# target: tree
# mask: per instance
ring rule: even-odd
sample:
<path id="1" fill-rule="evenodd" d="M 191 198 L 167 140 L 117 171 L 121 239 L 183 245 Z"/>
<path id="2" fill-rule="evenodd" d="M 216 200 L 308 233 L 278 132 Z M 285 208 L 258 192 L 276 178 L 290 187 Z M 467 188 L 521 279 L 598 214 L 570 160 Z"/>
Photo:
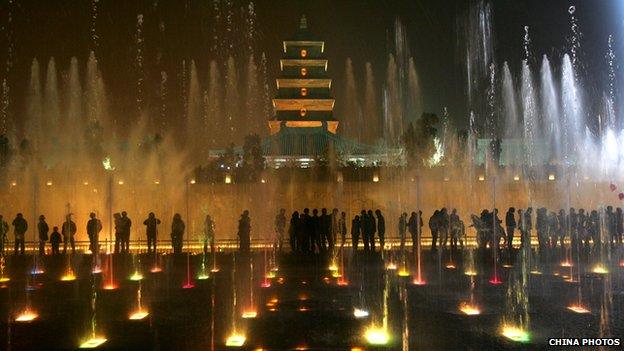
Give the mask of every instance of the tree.
<path id="1" fill-rule="evenodd" d="M 260 177 L 261 173 L 264 169 L 265 165 L 265 160 L 262 149 L 261 140 L 258 134 L 250 134 L 245 137 L 243 146 L 242 171 L 247 181 L 257 181 Z"/>
<path id="2" fill-rule="evenodd" d="M 419 119 L 414 124 L 410 123 L 407 129 L 403 134 L 402 139 L 407 155 L 407 160 L 410 167 L 420 168 L 426 165 L 426 162 L 431 158 L 435 151 L 435 145 L 434 140 L 438 131 L 435 127 L 439 120 L 438 116 L 436 114 L 428 113 L 423 113 Z"/>

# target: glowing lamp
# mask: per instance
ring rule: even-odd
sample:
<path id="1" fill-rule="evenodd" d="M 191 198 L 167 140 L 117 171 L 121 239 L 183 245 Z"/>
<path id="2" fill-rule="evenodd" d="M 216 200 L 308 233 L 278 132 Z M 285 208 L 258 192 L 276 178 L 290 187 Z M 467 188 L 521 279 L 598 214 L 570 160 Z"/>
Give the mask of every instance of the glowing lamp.
<path id="1" fill-rule="evenodd" d="M 493 278 L 489 280 L 489 283 L 493 285 L 498 285 L 502 284 L 502 281 L 496 276 L 494 277 Z"/>
<path id="2" fill-rule="evenodd" d="M 154 183 L 155 185 L 159 185 L 160 183 L 160 181 L 159 180 L 155 180 Z"/>
<path id="3" fill-rule="evenodd" d="M 45 273 L 45 272 L 42 268 L 38 267 L 34 268 L 31 272 L 31 274 L 35 275 L 39 275 Z"/>
<path id="4" fill-rule="evenodd" d="M 0 283 L 9 282 L 10 280 L 10 278 L 5 276 L 1 276 L 3 277 L 0 277 Z"/>
<path id="5" fill-rule="evenodd" d="M 124 185 L 124 181 L 123 180 L 119 180 L 118 183 L 118 185 Z"/>
<path id="6" fill-rule="evenodd" d="M 367 342 L 372 345 L 384 345 L 388 343 L 390 339 L 390 337 L 386 329 L 374 327 L 370 327 L 365 331 L 364 336 Z"/>
<path id="7" fill-rule="evenodd" d="M 130 280 L 135 281 L 141 281 L 143 279 L 143 275 L 140 272 L 136 271 L 135 271 L 133 275 L 130 278 Z"/>
<path id="8" fill-rule="evenodd" d="M 503 268 L 511 268 L 514 266 L 510 264 L 503 264 L 503 266 L 502 264 Z"/>
<path id="9" fill-rule="evenodd" d="M 212 274 L 213 273 L 215 273 L 219 272 L 219 269 L 215 267 L 211 269 Z"/>
<path id="10" fill-rule="evenodd" d="M 365 318 L 369 316 L 369 312 L 365 310 L 361 309 L 355 308 L 353 314 L 354 317 L 359 319 L 361 318 Z"/>
<path id="11" fill-rule="evenodd" d="M 196 180 L 195 179 L 191 179 L 193 180 L 190 180 L 190 184 L 196 184 Z"/>
<path id="12" fill-rule="evenodd" d="M 52 181 L 48 180 L 46 183 L 46 186 L 52 186 L 53 182 L 52 184 Z"/>
<path id="13" fill-rule="evenodd" d="M 575 313 L 584 314 L 590 313 L 590 310 L 579 304 L 575 304 L 568 306 L 567 309 Z"/>
<path id="14" fill-rule="evenodd" d="M 117 289 L 117 286 L 116 285 L 112 283 L 110 283 L 106 284 L 103 288 L 105 290 L 113 290 Z"/>
<path id="15" fill-rule="evenodd" d="M 454 269 L 457 267 L 452 263 L 450 263 L 446 265 L 446 268 L 449 269 Z"/>
<path id="16" fill-rule="evenodd" d="M 378 174 L 374 174 L 372 180 L 372 181 L 376 183 L 377 182 L 379 182 L 379 176 Z"/>
<path id="17" fill-rule="evenodd" d="M 246 338 L 243 334 L 234 333 L 229 336 L 226 340 L 225 346 L 230 347 L 241 347 L 245 344 L 246 340 Z"/>
<path id="18" fill-rule="evenodd" d="M 102 271 L 101 267 L 97 266 L 93 268 L 92 273 L 93 274 L 98 274 L 102 273 Z"/>
<path id="19" fill-rule="evenodd" d="M 521 178 L 517 175 L 516 174 L 513 178 L 514 181 L 519 181 L 520 179 Z"/>
<path id="20" fill-rule="evenodd" d="M 530 341 L 530 337 L 528 332 L 520 328 L 513 326 L 503 326 L 503 329 L 501 333 L 503 336 L 513 341 L 518 342 L 525 343 Z"/>
<path id="21" fill-rule="evenodd" d="M 99 347 L 107 341 L 107 339 L 103 337 L 92 337 L 81 344 L 79 348 L 84 349 L 90 349 Z"/>
<path id="22" fill-rule="evenodd" d="M 257 312 L 254 310 L 247 310 L 249 311 L 244 311 L 242 314 L 242 318 L 245 319 L 252 319 L 257 317 Z"/>
<path id="23" fill-rule="evenodd" d="M 141 320 L 147 317 L 149 314 L 147 311 L 140 309 L 131 314 L 129 317 L 130 320 Z"/>
<path id="24" fill-rule="evenodd" d="M 338 271 L 338 268 L 336 264 L 332 263 L 329 267 L 329 270 L 333 272 L 336 271 Z"/>
<path id="25" fill-rule="evenodd" d="M 195 286 L 192 282 L 188 282 L 186 283 L 181 287 L 184 289 L 190 289 L 195 287 Z"/>
<path id="26" fill-rule="evenodd" d="M 335 271 L 331 273 L 331 276 L 334 278 L 341 278 L 342 276 L 342 274 L 340 273 L 341 272 Z"/>
<path id="27" fill-rule="evenodd" d="M 337 285 L 342 286 L 346 286 L 348 285 L 348 281 L 346 280 L 341 276 L 339 280 L 337 281 Z"/>
<path id="28" fill-rule="evenodd" d="M 555 174 L 549 174 L 548 176 L 548 180 L 550 181 L 554 181 L 556 179 Z"/>
<path id="29" fill-rule="evenodd" d="M 398 276 L 405 277 L 409 276 L 410 274 L 410 273 L 407 269 L 403 267 L 404 268 L 401 268 L 398 272 Z"/>
<path id="30" fill-rule="evenodd" d="M 88 181 L 84 181 L 83 184 L 84 185 L 86 186 L 90 184 L 89 183 Z"/>
<path id="31" fill-rule="evenodd" d="M 266 278 L 268 279 L 272 279 L 276 277 L 276 275 L 274 271 L 270 271 L 266 274 Z"/>
<path id="32" fill-rule="evenodd" d="M 531 274 L 536 275 L 541 275 L 542 273 L 541 271 L 537 270 L 534 270 L 530 271 Z"/>
<path id="33" fill-rule="evenodd" d="M 11 186 L 15 187 L 16 185 L 17 187 L 17 182 L 16 181 L 12 181 L 11 184 Z"/>
<path id="34" fill-rule="evenodd" d="M 298 311 L 301 312 L 308 312 L 309 310 L 309 308 L 304 306 L 302 306 L 298 308 Z"/>
<path id="35" fill-rule="evenodd" d="M 225 184 L 230 184 L 232 183 L 232 179 L 231 175 L 227 174 L 226 173 L 224 180 Z"/>
<path id="36" fill-rule="evenodd" d="M 562 267 L 571 267 L 573 266 L 572 262 L 566 260 L 566 261 L 561 262 L 560 265 Z"/>
<path id="37" fill-rule="evenodd" d="M 27 308 L 16 316 L 15 321 L 18 322 L 29 322 L 34 320 L 38 318 L 38 314 L 33 311 L 32 310 Z"/>
<path id="38" fill-rule="evenodd" d="M 479 175 L 478 178 L 479 181 L 485 181 L 485 176 L 483 175 Z"/>
<path id="39" fill-rule="evenodd" d="M 150 269 L 151 274 L 152 273 L 158 273 L 162 272 L 162 268 L 158 267 L 160 266 L 155 266 Z"/>
<path id="40" fill-rule="evenodd" d="M 608 274 L 609 272 L 607 268 L 603 265 L 601 264 L 597 264 L 597 265 L 593 267 L 592 272 L 598 274 Z"/>
<path id="41" fill-rule="evenodd" d="M 481 312 L 479 308 L 475 305 L 467 303 L 466 304 L 465 302 L 460 304 L 459 309 L 463 314 L 468 315 L 479 315 Z"/>

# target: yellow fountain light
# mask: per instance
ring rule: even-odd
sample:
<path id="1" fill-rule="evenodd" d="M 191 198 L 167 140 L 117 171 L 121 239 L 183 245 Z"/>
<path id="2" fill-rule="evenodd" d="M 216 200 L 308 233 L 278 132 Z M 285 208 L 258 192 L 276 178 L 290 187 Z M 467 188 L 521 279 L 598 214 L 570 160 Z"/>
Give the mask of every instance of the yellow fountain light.
<path id="1" fill-rule="evenodd" d="M 10 280 L 10 278 L 5 276 L 1 276 L 3 277 L 0 277 L 0 283 L 9 282 Z"/>
<path id="2" fill-rule="evenodd" d="M 529 274 L 540 275 L 543 273 L 541 271 L 537 270 L 533 270 L 529 272 L 531 273 Z"/>
<path id="3" fill-rule="evenodd" d="M 106 342 L 107 340 L 106 338 L 97 336 L 93 336 L 95 337 L 90 338 L 81 344 L 79 348 L 84 349 L 89 349 L 96 348 L 100 346 Z"/>
<path id="4" fill-rule="evenodd" d="M 332 263 L 329 267 L 328 269 L 333 272 L 338 271 L 338 266 L 334 263 Z"/>
<path id="5" fill-rule="evenodd" d="M 141 320 L 145 318 L 149 315 L 149 312 L 145 310 L 141 309 L 139 309 L 131 314 L 129 317 L 130 320 Z"/>
<path id="6" fill-rule="evenodd" d="M 505 268 L 513 268 L 513 265 L 509 264 L 503 264 L 502 267 Z"/>
<path id="7" fill-rule="evenodd" d="M 593 267 L 592 272 L 598 274 L 608 274 L 609 272 L 609 270 L 602 264 L 598 264 Z"/>
<path id="8" fill-rule="evenodd" d="M 590 313 L 590 310 L 579 304 L 575 304 L 571 305 L 566 307 L 570 311 L 581 314 L 585 314 Z"/>
<path id="9" fill-rule="evenodd" d="M 448 263 L 445 267 L 448 269 L 454 269 L 456 268 L 455 264 L 451 263 Z"/>
<path id="10" fill-rule="evenodd" d="M 162 272 L 162 268 L 158 266 L 155 266 L 150 269 L 151 274 L 152 273 L 158 273 Z"/>
<path id="11" fill-rule="evenodd" d="M 331 273 L 331 276 L 334 278 L 341 278 L 342 276 L 342 274 L 340 273 L 341 272 L 335 271 Z"/>
<path id="12" fill-rule="evenodd" d="M 478 273 L 474 270 L 468 270 L 464 272 L 465 275 L 470 276 L 476 276 L 477 274 Z"/>
<path id="13" fill-rule="evenodd" d="M 464 302 L 460 304 L 459 309 L 460 311 L 466 315 L 477 315 L 481 314 L 481 313 L 480 309 L 476 305 Z"/>
<path id="14" fill-rule="evenodd" d="M 479 175 L 478 178 L 479 181 L 485 181 L 485 176 L 483 175 Z"/>
<path id="15" fill-rule="evenodd" d="M 191 179 L 193 180 L 190 180 L 190 184 L 196 184 L 196 180 L 195 179 Z"/>
<path id="16" fill-rule="evenodd" d="M 516 326 L 504 325 L 501 334 L 505 337 L 513 341 L 518 342 L 525 343 L 530 341 L 530 336 L 528 332 Z"/>
<path id="17" fill-rule="evenodd" d="M 76 277 L 73 271 L 71 269 L 65 273 L 61 278 L 61 281 L 73 281 L 77 278 Z"/>
<path id="18" fill-rule="evenodd" d="M 358 319 L 365 318 L 369 316 L 369 312 L 363 309 L 355 308 L 353 314 L 354 317 Z"/>
<path id="19" fill-rule="evenodd" d="M 571 262 L 567 260 L 566 261 L 562 261 L 560 264 L 561 267 L 571 267 L 573 266 L 572 262 Z"/>
<path id="20" fill-rule="evenodd" d="M 395 263 L 391 262 L 386 266 L 387 271 L 388 270 L 397 270 L 397 267 Z"/>
<path id="21" fill-rule="evenodd" d="M 118 183 L 120 185 L 124 185 L 124 181 L 123 180 L 119 180 Z"/>
<path id="22" fill-rule="evenodd" d="M 390 340 L 390 336 L 386 329 L 372 326 L 365 331 L 364 336 L 367 342 L 372 345 L 386 345 Z"/>
<path id="23" fill-rule="evenodd" d="M 51 180 L 47 180 L 49 181 L 46 181 L 46 186 L 52 186 L 53 184 Z"/>
<path id="24" fill-rule="evenodd" d="M 266 278 L 271 279 L 275 278 L 276 276 L 275 272 L 273 271 L 269 271 L 268 273 L 267 271 Z"/>
<path id="25" fill-rule="evenodd" d="M 515 181 L 519 181 L 520 180 L 520 176 L 518 175 L 514 175 L 513 180 Z"/>
<path id="26" fill-rule="evenodd" d="M 405 268 L 401 268 L 398 272 L 398 276 L 402 277 L 406 277 L 410 276 L 410 272 Z"/>
<path id="27" fill-rule="evenodd" d="M 247 338 L 243 335 L 235 332 L 235 333 L 231 334 L 226 340 L 225 346 L 230 347 L 242 347 L 245 343 Z"/>
<path id="28" fill-rule="evenodd" d="M 197 277 L 198 280 L 205 280 L 209 279 L 209 275 L 205 273 L 200 273 Z"/>
<path id="29" fill-rule="evenodd" d="M 18 322 L 29 322 L 34 320 L 38 318 L 38 314 L 32 310 L 28 308 L 27 308 L 16 316 L 15 321 Z"/>
<path id="30" fill-rule="evenodd" d="M 253 310 L 247 310 L 242 313 L 242 318 L 245 319 L 252 319 L 257 317 L 257 311 Z"/>
<path id="31" fill-rule="evenodd" d="M 142 274 L 138 271 L 135 271 L 134 273 L 129 279 L 133 281 L 140 281 L 144 278 Z"/>
<path id="32" fill-rule="evenodd" d="M 552 174 L 552 173 L 548 175 L 548 180 L 550 181 L 554 181 L 556 179 L 555 174 Z"/>

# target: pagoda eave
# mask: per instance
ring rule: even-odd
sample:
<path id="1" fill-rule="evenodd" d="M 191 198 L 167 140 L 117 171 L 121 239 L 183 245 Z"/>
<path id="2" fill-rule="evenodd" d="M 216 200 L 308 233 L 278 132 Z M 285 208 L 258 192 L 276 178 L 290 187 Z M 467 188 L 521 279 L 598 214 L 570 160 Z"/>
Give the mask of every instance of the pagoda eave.
<path id="1" fill-rule="evenodd" d="M 307 47 L 316 46 L 321 48 L 321 52 L 324 52 L 324 42 L 322 41 L 304 41 L 306 40 L 298 41 L 294 41 L 290 40 L 292 41 L 284 41 L 283 44 L 283 48 L 284 54 L 287 50 L 287 47 L 292 45 L 293 46 L 302 47 L 309 46 Z"/>
<path id="2" fill-rule="evenodd" d="M 276 111 L 300 111 L 301 109 L 305 109 L 309 111 L 332 111 L 334 107 L 335 99 L 273 99 L 273 105 Z"/>
<path id="3" fill-rule="evenodd" d="M 325 88 L 330 89 L 332 81 L 331 79 L 293 79 L 281 78 L 276 80 L 277 86 L 278 89 L 283 88 L 303 88 L 301 87 L 310 88 Z"/>
<path id="4" fill-rule="evenodd" d="M 280 59 L 280 69 L 282 70 L 286 67 L 323 67 L 325 71 L 327 70 L 328 60 L 326 59 Z"/>

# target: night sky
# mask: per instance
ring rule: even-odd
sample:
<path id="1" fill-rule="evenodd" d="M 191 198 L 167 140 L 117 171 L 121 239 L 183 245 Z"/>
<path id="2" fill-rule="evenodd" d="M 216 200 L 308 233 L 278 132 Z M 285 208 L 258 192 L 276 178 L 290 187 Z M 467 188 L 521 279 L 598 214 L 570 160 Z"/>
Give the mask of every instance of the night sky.
<path id="1" fill-rule="evenodd" d="M 258 54 L 265 52 L 268 58 L 269 79 L 271 86 L 279 68 L 278 60 L 281 55 L 281 41 L 294 33 L 300 16 L 305 13 L 311 30 L 325 40 L 330 73 L 335 80 L 333 91 L 338 100 L 336 107 L 340 112 L 343 89 L 345 59 L 352 58 L 358 85 L 363 95 L 364 81 L 364 63 L 371 62 L 375 70 L 376 81 L 381 84 L 384 80 L 388 53 L 392 51 L 392 39 L 395 17 L 399 17 L 407 29 L 410 49 L 419 73 L 426 111 L 439 112 L 448 105 L 451 116 L 462 125 L 466 119 L 465 81 L 461 65 L 463 60 L 457 49 L 457 41 L 465 40 L 457 33 L 457 20 L 469 1 L 438 0 L 382 1 L 350 0 L 263 0 L 254 2 L 256 15 L 254 51 Z M 218 54 L 212 51 L 213 1 L 165 1 L 99 0 L 96 27 L 99 46 L 95 49 L 109 94 L 109 100 L 116 115 L 131 115 L 134 110 L 135 70 L 135 35 L 137 14 L 144 14 L 146 93 L 147 105 L 154 104 L 161 70 L 167 71 L 172 79 L 170 111 L 180 110 L 178 87 L 182 60 L 194 59 L 197 63 L 201 79 L 206 80 L 208 62 Z M 15 49 L 14 68 L 8 77 L 13 93 L 13 114 L 19 116 L 24 110 L 24 97 L 32 58 L 37 57 L 44 68 L 50 56 L 56 57 L 58 69 L 67 70 L 71 56 L 77 56 L 83 67 L 93 44 L 90 31 L 91 21 L 91 1 L 13 1 L 13 25 L 7 28 L 8 1 L 0 2 L 0 22 L 3 27 L 0 39 L 0 76 L 4 76 L 7 47 L 7 29 L 12 28 Z M 570 30 L 568 8 L 571 2 L 562 0 L 495 0 L 493 4 L 495 58 L 498 63 L 509 60 L 513 72 L 518 72 L 523 52 L 523 25 L 531 26 L 532 51 L 536 67 L 543 54 L 549 54 L 557 67 L 562 55 L 568 51 Z M 582 36 L 581 53 L 585 83 L 597 92 L 603 90 L 606 73 L 605 55 L 608 35 L 614 34 L 618 53 L 622 53 L 624 4 L 617 0 L 585 0 L 576 2 Z M 236 16 L 249 1 L 233 1 Z M 233 55 L 242 55 L 242 46 L 233 43 Z M 161 64 L 156 66 L 156 58 L 160 47 L 163 55 Z M 242 22 L 235 20 L 234 31 L 242 30 Z M 158 34 L 161 21 L 165 26 L 164 35 Z"/>

